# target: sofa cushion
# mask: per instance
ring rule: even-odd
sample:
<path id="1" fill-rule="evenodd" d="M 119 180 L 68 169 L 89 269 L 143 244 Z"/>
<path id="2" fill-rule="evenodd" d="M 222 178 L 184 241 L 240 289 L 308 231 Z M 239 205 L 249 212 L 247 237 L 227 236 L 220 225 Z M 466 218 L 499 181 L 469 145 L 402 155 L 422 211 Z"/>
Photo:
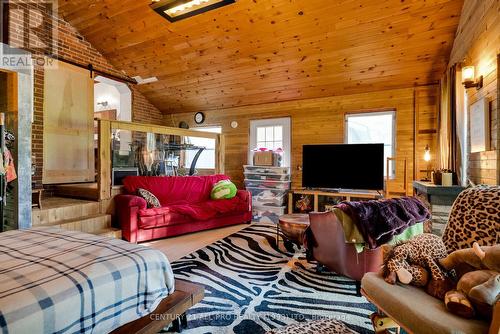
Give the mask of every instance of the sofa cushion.
<path id="1" fill-rule="evenodd" d="M 138 224 L 139 228 L 144 229 L 156 228 L 161 227 L 180 224 L 189 223 L 194 221 L 188 216 L 173 212 L 167 207 L 162 207 L 160 208 L 154 208 L 139 210 L 139 219 Z"/>
<path id="2" fill-rule="evenodd" d="M 146 200 L 147 206 L 150 208 L 157 208 L 161 207 L 160 201 L 158 199 L 154 194 L 147 190 L 140 188 L 137 191 L 138 195 Z"/>
<path id="3" fill-rule="evenodd" d="M 461 318 L 448 312 L 443 301 L 430 296 L 422 289 L 417 288 L 413 286 L 397 284 L 395 285 L 388 284 L 379 274 L 373 273 L 368 273 L 364 275 L 361 283 L 363 292 L 368 299 L 390 317 L 411 332 L 416 333 L 453 334 L 465 334 L 488 333 L 489 325 L 487 322 L 480 320 L 474 320 Z"/>
<path id="4" fill-rule="evenodd" d="M 183 201 L 190 203 L 197 203 L 209 200 L 213 185 L 222 180 L 230 179 L 224 175 L 210 175 L 208 176 L 178 176 L 174 177 L 148 176 L 128 176 L 123 181 L 125 189 L 129 194 L 136 194 L 139 188 L 147 190 L 154 194 L 159 199 L 161 206 L 165 206 Z"/>
<path id="5" fill-rule="evenodd" d="M 148 221 L 148 228 L 180 223 L 197 220 L 200 221 L 211 219 L 217 217 L 232 215 L 248 211 L 247 203 L 238 196 L 228 200 L 210 200 L 203 202 L 191 204 L 183 202 L 166 206 L 159 208 L 148 208 L 139 210 L 138 214 L 141 221 Z M 158 216 L 165 216 L 164 218 L 156 220 L 146 219 L 147 218 L 155 217 Z M 176 223 L 175 219 L 179 219 L 180 221 Z M 155 222 L 151 226 L 151 221 Z"/>

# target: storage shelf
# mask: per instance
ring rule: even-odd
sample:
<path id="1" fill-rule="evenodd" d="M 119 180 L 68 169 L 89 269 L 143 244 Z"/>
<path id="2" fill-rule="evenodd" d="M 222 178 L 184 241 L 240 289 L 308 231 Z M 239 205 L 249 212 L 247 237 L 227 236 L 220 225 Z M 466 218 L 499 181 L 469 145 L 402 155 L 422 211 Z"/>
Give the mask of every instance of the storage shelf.
<path id="1" fill-rule="evenodd" d="M 323 197 L 322 202 L 325 202 L 324 198 L 335 198 L 339 201 L 367 200 L 383 198 L 383 195 L 377 192 L 373 191 L 362 191 L 330 192 L 322 190 L 298 189 L 294 189 L 289 192 L 288 205 L 288 213 L 290 214 L 294 213 L 294 203 L 295 205 L 294 196 L 299 195 L 309 196 L 313 197 L 313 206 L 311 211 L 320 212 L 320 197 Z M 328 203 L 324 203 L 324 205 L 328 205 Z"/>

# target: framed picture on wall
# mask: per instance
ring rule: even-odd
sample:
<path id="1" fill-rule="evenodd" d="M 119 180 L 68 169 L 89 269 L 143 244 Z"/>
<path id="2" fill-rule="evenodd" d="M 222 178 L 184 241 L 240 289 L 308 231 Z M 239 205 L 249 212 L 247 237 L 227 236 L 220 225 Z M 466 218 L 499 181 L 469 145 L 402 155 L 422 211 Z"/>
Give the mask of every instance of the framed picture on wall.
<path id="1" fill-rule="evenodd" d="M 481 98 L 470 106 L 470 133 L 471 153 L 482 152 L 490 150 L 490 124 L 489 109 L 488 102 L 486 98 Z"/>

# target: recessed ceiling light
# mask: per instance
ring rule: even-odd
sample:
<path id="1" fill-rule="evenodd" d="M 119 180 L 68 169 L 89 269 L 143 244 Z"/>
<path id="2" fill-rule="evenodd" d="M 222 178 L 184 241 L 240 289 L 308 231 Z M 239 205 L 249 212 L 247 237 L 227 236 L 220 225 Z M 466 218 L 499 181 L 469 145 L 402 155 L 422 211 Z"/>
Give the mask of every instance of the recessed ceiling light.
<path id="1" fill-rule="evenodd" d="M 134 76 L 133 79 L 136 80 L 137 84 L 139 85 L 151 83 L 159 81 L 157 77 L 151 77 L 143 79 L 141 76 Z"/>
<path id="2" fill-rule="evenodd" d="M 160 0 L 152 2 L 151 8 L 171 22 L 173 22 L 197 15 L 235 2 L 237 0 Z"/>

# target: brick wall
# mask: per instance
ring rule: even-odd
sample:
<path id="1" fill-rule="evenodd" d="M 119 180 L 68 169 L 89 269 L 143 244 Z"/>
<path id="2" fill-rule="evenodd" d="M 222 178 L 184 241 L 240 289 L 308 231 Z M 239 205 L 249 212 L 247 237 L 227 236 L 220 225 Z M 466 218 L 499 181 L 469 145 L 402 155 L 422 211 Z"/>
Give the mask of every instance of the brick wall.
<path id="1" fill-rule="evenodd" d="M 57 52 L 57 56 L 83 65 L 92 64 L 95 69 L 109 73 L 114 75 L 123 77 L 125 75 L 121 71 L 117 69 L 97 50 L 76 31 L 70 24 L 58 17 L 52 16 L 44 10 L 42 5 L 27 1 L 15 1 L 16 5 L 25 10 L 32 9 L 29 13 L 30 17 L 35 18 L 43 10 L 44 17 L 48 19 L 57 31 L 55 44 Z M 43 110 L 44 72 L 43 67 L 35 65 L 34 96 L 34 120 L 32 134 L 32 142 L 33 154 L 37 167 L 36 173 L 33 179 L 37 187 L 42 187 L 43 153 Z M 131 84 L 130 88 L 132 92 L 132 121 L 157 124 L 164 124 L 163 116 L 159 110 L 155 107 Z M 22 35 L 22 16 L 17 12 L 11 12 L 9 26 L 9 44 L 14 47 L 22 48 L 31 52 L 35 51 L 32 47 L 28 46 Z M 51 28 L 50 25 L 45 27 L 47 31 Z"/>

